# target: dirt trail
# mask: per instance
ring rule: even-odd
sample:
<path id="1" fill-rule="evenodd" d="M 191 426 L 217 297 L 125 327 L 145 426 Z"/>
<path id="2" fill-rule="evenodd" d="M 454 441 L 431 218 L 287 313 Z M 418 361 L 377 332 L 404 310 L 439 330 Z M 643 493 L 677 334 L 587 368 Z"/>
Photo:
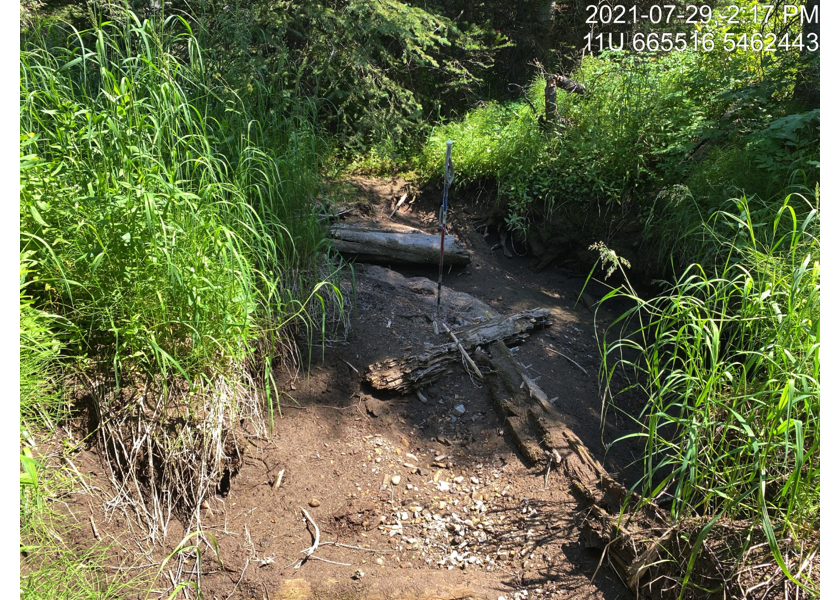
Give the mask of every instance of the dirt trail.
<path id="1" fill-rule="evenodd" d="M 272 441 L 252 448 L 226 499 L 217 499 L 204 523 L 232 532 L 218 540 L 231 572 L 205 575 L 203 586 L 208 597 L 227 597 L 238 580 L 235 598 L 507 598 L 560 597 L 617 599 L 632 597 L 606 564 L 598 568 L 600 555 L 581 547 L 575 526 L 576 504 L 555 475 L 526 467 L 490 405 L 489 394 L 460 369 L 424 390 L 425 404 L 415 396 L 378 395 L 361 382 L 361 373 L 371 363 L 439 340 L 425 316 L 403 305 L 388 285 L 364 278 L 362 266 L 351 330 L 346 344 L 314 350 L 316 357 L 308 376 L 286 385 L 290 400 L 283 407 Z M 536 275 L 527 269 L 528 258 L 507 258 L 471 226 L 467 211 L 479 209 L 456 197 L 450 220 L 452 231 L 472 253 L 472 265 L 445 273 L 444 285 L 480 299 L 502 314 L 542 306 L 552 311 L 553 327 L 533 334 L 516 352 L 520 361 L 567 416 L 578 434 L 620 480 L 632 456 L 603 453 L 597 380 L 598 356 L 593 335 L 593 316 L 584 306 L 573 306 L 583 280 L 551 267 Z M 364 201 L 363 219 L 385 222 L 403 188 L 401 181 L 355 180 Z M 438 197 L 430 193 L 398 211 L 393 220 L 434 233 Z M 313 539 L 301 512 L 304 508 L 318 525 L 321 541 L 344 543 L 319 547 L 313 559 L 295 568 Z M 609 441 L 624 433 L 628 423 L 613 418 L 603 436 Z M 436 278 L 436 269 L 396 269 L 405 276 Z M 271 486 L 281 468 L 285 472 L 279 490 Z M 552 352 L 552 348 L 572 357 L 580 367 Z"/>
<path id="2" fill-rule="evenodd" d="M 361 266 L 353 321 L 346 343 L 313 348 L 311 370 L 292 382 L 280 373 L 285 398 L 270 441 L 250 440 L 242 469 L 225 494 L 214 497 L 202 513 L 203 527 L 215 535 L 223 565 L 206 551 L 201 582 L 205 598 L 253 598 L 274 600 L 304 598 L 460 599 L 591 598 L 614 600 L 633 597 L 596 552 L 583 548 L 576 525 L 577 505 L 557 475 L 526 466 L 491 406 L 489 394 L 460 368 L 422 391 L 425 399 L 376 393 L 361 381 L 366 365 L 441 341 L 424 315 L 403 303 L 388 284 L 365 277 Z M 455 194 L 450 217 L 451 230 L 472 253 L 470 266 L 445 272 L 444 285 L 470 294 L 504 314 L 543 306 L 553 313 L 553 326 L 534 333 L 515 353 L 589 448 L 620 481 L 636 481 L 630 464 L 642 450 L 628 441 L 605 456 L 600 425 L 601 405 L 597 382 L 598 358 L 591 311 L 574 303 L 584 280 L 552 266 L 535 275 L 524 257 L 505 258 L 500 250 L 490 250 L 498 239 L 476 232 L 469 219 L 480 207 Z M 403 182 L 355 179 L 360 202 L 350 218 L 385 221 L 404 188 Z M 435 233 L 438 193 L 434 191 L 405 203 L 393 220 Z M 603 437 L 607 442 L 628 433 L 630 422 L 610 413 Z M 297 566 L 313 542 L 314 528 L 302 516 L 305 509 L 317 526 L 320 544 L 310 559 Z M 437 279 L 437 268 L 397 270 L 405 276 Z M 579 367 L 555 353 L 554 349 L 572 358 Z M 284 473 L 279 488 L 273 487 L 281 469 Z"/>

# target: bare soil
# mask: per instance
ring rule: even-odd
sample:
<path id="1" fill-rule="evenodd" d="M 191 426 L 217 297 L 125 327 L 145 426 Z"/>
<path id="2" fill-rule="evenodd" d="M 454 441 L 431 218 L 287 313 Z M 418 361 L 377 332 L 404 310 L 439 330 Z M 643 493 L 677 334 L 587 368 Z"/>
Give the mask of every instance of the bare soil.
<path id="1" fill-rule="evenodd" d="M 312 347 L 311 365 L 293 380 L 278 370 L 284 396 L 270 440 L 249 439 L 242 469 L 202 510 L 203 527 L 217 541 L 219 560 L 211 548 L 202 552 L 201 587 L 205 598 L 417 598 L 592 598 L 613 600 L 633 597 L 598 552 L 585 549 L 579 539 L 577 504 L 555 473 L 527 467 L 490 404 L 489 393 L 460 367 L 423 391 L 424 403 L 414 394 L 402 396 L 377 393 L 362 382 L 366 365 L 446 340 L 435 334 L 427 315 L 385 283 L 365 275 L 365 267 L 357 265 L 355 305 L 347 341 Z M 602 427 L 598 371 L 600 362 L 593 327 L 603 328 L 620 307 L 603 307 L 596 318 L 583 303 L 575 304 L 585 278 L 564 268 L 563 257 L 538 274 L 529 270 L 530 257 L 505 258 L 500 250 L 490 250 L 499 241 L 495 231 L 484 236 L 473 227 L 483 202 L 452 194 L 448 229 L 470 250 L 472 263 L 463 269 L 445 269 L 444 286 L 473 296 L 503 314 L 544 306 L 552 312 L 552 326 L 533 333 L 515 354 L 593 453 L 618 480 L 631 486 L 641 473 L 633 463 L 644 450 L 633 440 L 618 443 L 607 453 L 603 444 L 634 432 L 630 419 L 611 409 Z M 357 178 L 349 182 L 356 192 L 355 208 L 343 219 L 387 222 L 395 202 L 408 188 L 404 181 Z M 97 504 L 73 500 L 82 525 L 92 516 L 99 538 L 121 539 L 127 565 L 133 548 L 127 523 Z M 392 220 L 436 233 L 439 190 L 410 196 Z M 91 452 L 76 457 L 85 475 L 103 478 L 105 469 Z M 437 279 L 437 268 L 394 267 L 402 276 Z M 307 561 L 302 551 L 312 546 L 315 530 L 303 513 L 304 509 L 318 527 L 319 547 Z M 184 531 L 172 522 L 167 539 L 174 549 Z M 93 528 L 79 527 L 79 547 L 92 540 Z M 637 415 L 640 407 L 627 399 L 623 410 Z M 459 326 L 457 315 L 448 314 L 451 326 Z M 143 560 L 160 563 L 163 553 Z M 568 355 L 576 365 L 552 351 Z M 417 293 L 428 295 L 428 285 Z"/>

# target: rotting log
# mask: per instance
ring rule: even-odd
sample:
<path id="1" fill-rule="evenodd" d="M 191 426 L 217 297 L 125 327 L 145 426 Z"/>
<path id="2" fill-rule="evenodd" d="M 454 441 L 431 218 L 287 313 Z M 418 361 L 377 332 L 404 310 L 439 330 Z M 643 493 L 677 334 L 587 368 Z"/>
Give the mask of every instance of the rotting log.
<path id="1" fill-rule="evenodd" d="M 395 227 L 391 225 L 387 228 L 375 228 L 370 226 L 341 224 L 331 227 L 334 248 L 343 255 L 351 255 L 363 262 L 417 264 L 438 264 L 440 257 L 440 236 L 426 233 L 409 227 Z M 452 236 L 446 236 L 444 242 L 444 263 L 448 265 L 463 266 L 470 263 L 469 252 Z"/>
<path id="2" fill-rule="evenodd" d="M 457 343 L 451 342 L 430 347 L 421 353 L 408 355 L 402 358 L 390 358 L 369 366 L 365 376 L 366 381 L 378 390 L 388 390 L 406 393 L 424 387 L 444 375 L 451 366 L 462 359 Z M 524 341 L 531 330 L 549 325 L 550 310 L 544 309 L 532 309 L 511 315 L 494 318 L 479 324 L 453 330 L 465 351 L 469 352 L 477 347 L 497 342 L 504 344 L 514 344 Z"/>
<path id="3" fill-rule="evenodd" d="M 600 462 L 593 457 L 581 439 L 568 426 L 561 412 L 551 404 L 543 390 L 531 379 L 506 346 L 498 341 L 489 346 L 492 375 L 484 379 L 489 385 L 494 404 L 525 460 L 534 465 L 541 464 L 562 474 L 570 489 L 582 505 L 580 524 L 585 547 L 602 549 L 631 590 L 641 591 L 644 584 L 656 578 L 656 572 L 645 578 L 649 571 L 658 569 L 658 562 L 665 557 L 676 530 L 666 513 L 653 504 L 643 504 L 639 496 L 631 493 L 608 474 Z"/>

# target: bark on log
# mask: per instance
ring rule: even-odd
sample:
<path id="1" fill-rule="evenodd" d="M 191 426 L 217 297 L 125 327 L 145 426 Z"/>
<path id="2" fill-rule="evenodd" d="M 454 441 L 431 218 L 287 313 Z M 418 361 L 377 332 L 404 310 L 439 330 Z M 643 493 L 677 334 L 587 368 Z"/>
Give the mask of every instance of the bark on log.
<path id="1" fill-rule="evenodd" d="M 558 116 L 557 103 L 557 81 L 558 75 L 549 75 L 547 78 L 544 94 L 545 102 L 545 116 L 546 122 L 553 125 L 557 123 Z"/>
<path id="2" fill-rule="evenodd" d="M 431 347 L 421 353 L 407 356 L 401 359 L 391 358 L 369 366 L 364 378 L 376 389 L 407 393 L 431 383 L 445 374 L 450 367 L 462 360 L 456 343 L 452 342 Z M 532 329 L 547 326 L 550 313 L 547 309 L 533 309 L 508 316 L 495 318 L 478 325 L 461 328 L 454 331 L 463 348 L 468 352 L 480 346 L 495 342 L 513 344 L 524 341 Z"/>
<path id="3" fill-rule="evenodd" d="M 526 460 L 532 464 L 543 464 L 563 474 L 571 490 L 583 505 L 581 527 L 584 546 L 605 550 L 628 586 L 637 592 L 644 585 L 643 578 L 650 569 L 656 570 L 658 561 L 665 557 L 676 530 L 666 513 L 654 505 L 642 504 L 640 496 L 631 493 L 607 473 L 598 460 L 594 459 L 583 442 L 567 425 L 562 413 L 549 402 L 547 396 L 516 361 L 506 345 L 496 342 L 490 345 L 490 361 L 495 371 L 486 380 L 490 387 L 494 405 Z"/>
<path id="4" fill-rule="evenodd" d="M 556 79 L 556 85 L 567 92 L 579 94 L 584 94 L 586 90 L 584 84 L 572 80 L 562 75 L 553 75 Z"/>
<path id="5" fill-rule="evenodd" d="M 440 236 L 425 233 L 416 229 L 404 227 L 374 228 L 369 226 L 337 225 L 331 228 L 334 246 L 340 254 L 354 255 L 358 260 L 365 262 L 423 264 L 438 264 L 440 256 Z M 466 249 L 451 236 L 446 236 L 444 244 L 444 264 L 462 266 L 470 263 L 469 255 Z"/>

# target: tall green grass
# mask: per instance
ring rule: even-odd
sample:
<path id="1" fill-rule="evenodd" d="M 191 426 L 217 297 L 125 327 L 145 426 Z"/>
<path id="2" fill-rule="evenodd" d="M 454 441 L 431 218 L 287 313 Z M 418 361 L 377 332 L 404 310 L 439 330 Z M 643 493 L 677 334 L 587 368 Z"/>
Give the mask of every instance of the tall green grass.
<path id="1" fill-rule="evenodd" d="M 235 470 L 238 425 L 246 421 L 249 434 L 265 434 L 265 406 L 270 429 L 276 404 L 273 369 L 296 360 L 294 337 L 300 330 L 312 341 L 327 334 L 328 320 L 342 314 L 343 302 L 325 235 L 312 201 L 318 186 L 318 168 L 324 146 L 304 105 L 275 110 L 256 102 L 256 116 L 217 72 L 206 70 L 201 50 L 187 21 L 179 17 L 143 21 L 134 13 L 114 9 L 113 19 L 83 31 L 48 22 L 22 34 L 20 68 L 21 185 L 20 200 L 21 245 L 29 263 L 25 284 L 34 308 L 61 317 L 50 322 L 50 335 L 62 345 L 63 367 L 83 373 L 74 380 L 86 382 L 102 448 L 112 463 L 120 498 L 137 500 L 153 538 L 175 510 L 198 520 L 197 506 L 226 469 Z"/>
<path id="2" fill-rule="evenodd" d="M 53 428 L 55 421 L 66 415 L 67 411 L 59 390 L 60 371 L 58 361 L 61 350 L 61 345 L 52 330 L 58 317 L 38 309 L 27 292 L 27 277 L 32 267 L 32 261 L 27 253 L 20 255 L 20 428 L 22 439 L 30 437 L 34 428 Z"/>
<path id="3" fill-rule="evenodd" d="M 642 493 L 668 505 L 676 518 L 700 516 L 711 522 L 723 517 L 752 520 L 761 525 L 779 566 L 793 579 L 778 549 L 777 537 L 807 535 L 820 513 L 820 276 L 819 209 L 789 195 L 781 204 L 736 200 L 733 211 L 717 211 L 700 231 L 692 233 L 684 242 L 693 246 L 698 260 L 650 301 L 639 297 L 629 284 L 608 294 L 605 299 L 620 296 L 633 301 L 633 307 L 616 319 L 604 337 L 602 371 L 608 391 L 617 374 L 628 371 L 648 401 L 642 414 L 636 415 L 646 446 Z"/>
<path id="4" fill-rule="evenodd" d="M 310 123 L 300 118 L 280 124 L 283 144 L 273 152 L 259 146 L 261 130 L 230 92 L 213 83 L 213 74 L 203 72 L 201 53 L 185 21 L 171 18 L 164 23 L 142 22 L 130 13 L 122 23 L 106 23 L 91 32 L 67 32 L 66 48 L 46 47 L 40 31 L 29 37 L 21 56 L 21 126 L 26 152 L 21 195 L 21 226 L 24 242 L 41 266 L 35 276 L 44 304 L 59 311 L 77 327 L 69 336 L 79 351 L 97 354 L 96 345 L 114 348 L 113 363 L 118 378 L 127 368 L 162 373 L 177 371 L 189 378 L 215 363 L 220 353 L 243 358 L 248 344 L 270 326 L 269 314 L 283 318 L 296 313 L 309 289 L 302 289 L 298 275 L 311 275 L 316 257 L 324 250 L 324 236 L 309 202 L 316 184 L 317 142 Z"/>

